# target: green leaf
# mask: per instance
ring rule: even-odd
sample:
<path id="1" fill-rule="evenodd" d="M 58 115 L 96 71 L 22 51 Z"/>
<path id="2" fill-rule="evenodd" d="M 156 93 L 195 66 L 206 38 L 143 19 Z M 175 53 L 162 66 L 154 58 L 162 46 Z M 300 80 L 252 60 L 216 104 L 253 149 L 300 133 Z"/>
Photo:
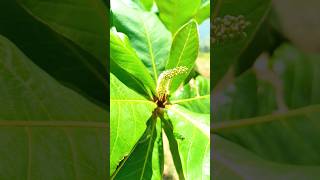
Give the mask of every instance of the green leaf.
<path id="1" fill-rule="evenodd" d="M 106 141 L 108 113 L 102 109 L 75 92 L 63 86 L 38 67 L 8 40 L 0 35 L 0 130 L 0 146 L 6 148 L 0 148 L 0 174 L 8 179 L 53 179 L 57 178 L 62 179 L 86 179 L 91 178 L 104 180 L 107 175 L 107 146 Z"/>
<path id="2" fill-rule="evenodd" d="M 214 53 L 212 53 L 213 60 L 210 66 L 215 70 L 215 74 L 212 78 L 214 88 L 222 78 L 227 72 L 232 65 L 237 61 L 249 46 L 254 38 L 259 29 L 265 20 L 268 14 L 271 7 L 271 0 L 245 0 L 243 1 L 233 0 L 230 1 L 220 1 L 216 3 L 219 7 L 219 11 L 216 18 L 218 17 L 222 18 L 227 15 L 238 17 L 240 14 L 244 17 L 246 21 L 250 23 L 250 24 L 244 31 L 246 35 L 240 35 L 225 40 L 221 40 L 213 43 L 212 48 L 214 49 Z M 212 35 L 215 36 L 215 34 Z"/>
<path id="3" fill-rule="evenodd" d="M 102 107 L 110 106 L 107 102 L 109 98 L 109 86 L 106 76 L 106 67 L 101 64 L 99 60 L 82 48 L 78 46 L 72 41 L 54 31 L 48 26 L 42 23 L 30 14 L 15 1 L 0 1 L 0 17 L 10 17 L 10 20 L 2 20 L 0 26 L 0 34 L 11 40 L 19 48 L 40 68 L 64 85 L 78 92 L 94 101 Z M 107 58 L 103 58 L 104 64 L 106 63 Z M 91 88 L 94 87 L 94 92 Z M 84 24 L 88 22 L 83 21 Z"/>
<path id="4" fill-rule="evenodd" d="M 291 109 L 303 107 L 309 105 L 320 104 L 320 85 L 317 80 L 319 76 L 320 72 L 320 54 L 311 54 L 313 55 L 306 54 L 289 44 L 285 44 L 278 49 L 277 49 L 272 59 L 273 68 L 276 73 L 282 80 L 283 85 L 284 89 L 284 99 L 288 107 Z"/>
<path id="5" fill-rule="evenodd" d="M 141 2 L 144 6 L 146 10 L 151 10 L 152 6 L 153 6 L 154 0 L 140 0 Z"/>
<path id="6" fill-rule="evenodd" d="M 131 46 L 127 36 L 121 33 L 110 31 L 110 56 L 111 58 L 117 65 L 131 74 L 143 84 L 145 89 L 149 89 L 153 92 L 155 92 L 155 84 L 147 69 L 139 58 L 134 50 Z"/>
<path id="7" fill-rule="evenodd" d="M 128 7 L 127 5 L 118 0 L 112 0 L 111 3 L 111 9 L 113 13 L 114 23 L 116 29 L 120 32 L 122 32 L 128 36 L 132 45 L 140 58 L 148 69 L 150 73 L 156 82 L 159 75 L 165 68 L 165 64 L 168 59 L 171 41 L 171 35 L 164 26 L 155 14 Z"/>
<path id="8" fill-rule="evenodd" d="M 218 136 L 214 136 L 213 139 L 215 146 L 213 160 L 213 174 L 214 179 L 228 180 L 231 179 L 255 179 L 268 180 L 272 179 L 276 180 L 287 179 L 298 180 L 302 179 L 315 180 L 320 176 L 319 169 L 320 171 L 320 166 L 313 165 L 307 166 L 294 165 L 281 163 L 272 162 L 264 159 L 245 149 L 245 148 Z"/>
<path id="9" fill-rule="evenodd" d="M 134 1 L 142 6 L 145 10 L 150 11 L 154 3 L 154 0 L 134 0 Z"/>
<path id="10" fill-rule="evenodd" d="M 295 109 L 283 112 L 280 114 L 271 114 L 277 110 L 275 89 L 271 85 L 258 81 L 252 73 L 250 74 L 245 74 L 233 85 L 232 89 L 226 91 L 223 95 L 225 101 L 217 105 L 217 112 L 215 113 L 217 120 L 214 126 L 213 131 L 249 149 L 262 157 L 276 162 L 300 164 L 309 164 L 320 160 L 317 156 L 319 149 L 314 146 L 310 149 L 309 144 L 316 144 L 316 140 L 319 135 L 317 130 L 312 128 L 318 125 L 316 117 L 320 111 L 319 107 L 308 106 L 302 109 Z M 302 157 L 298 155 L 304 152 L 308 155 Z M 268 145 L 262 145 L 256 142 L 266 142 Z M 242 106 L 245 98 L 246 106 Z M 295 137 L 298 132 L 299 138 Z M 308 124 L 304 122 L 308 119 Z M 271 134 L 265 132 L 273 132 Z M 247 85 L 252 84 L 251 87 Z"/>
<path id="11" fill-rule="evenodd" d="M 319 168 L 320 158 L 319 156 L 320 148 L 318 141 L 320 134 L 317 127 L 320 125 L 318 119 L 320 112 L 319 84 L 316 79 L 319 75 L 320 71 L 319 55 L 306 55 L 290 45 L 284 45 L 277 50 L 272 58 L 271 66 L 273 74 L 273 79 L 267 81 L 251 72 L 242 75 L 232 84 L 223 91 L 221 101 L 217 103 L 216 108 L 215 116 L 218 121 L 215 121 L 213 127 L 213 133 L 223 137 L 232 142 L 243 147 L 257 157 L 252 163 L 258 164 L 261 158 L 269 162 L 268 168 L 271 170 L 265 174 L 278 174 L 278 170 L 281 165 L 284 172 L 280 172 L 284 175 L 291 170 L 299 172 L 300 176 L 311 177 L 317 177 L 311 175 L 314 173 L 312 169 L 316 170 Z M 250 166 L 243 176 L 251 176 L 256 171 L 254 166 Z M 243 161 L 237 161 L 239 167 L 246 166 L 247 162 Z M 223 165 L 226 170 L 237 166 L 229 165 Z M 257 169 L 265 169 L 264 165 L 262 164 Z M 242 106 L 245 99 L 246 106 Z"/>
<path id="12" fill-rule="evenodd" d="M 156 106 L 153 102 L 148 100 L 127 87 L 120 81 L 110 72 L 110 87 L 111 91 L 110 110 L 110 162 L 110 174 L 113 174 L 122 159 L 129 155 L 140 138 L 145 130 L 147 126 L 146 124 Z"/>
<path id="13" fill-rule="evenodd" d="M 164 117 L 160 117 L 164 128 L 163 128 L 169 144 L 169 148 L 171 153 L 172 158 L 177 174 L 178 175 L 180 180 L 184 180 L 185 179 L 183 171 L 181 159 L 179 154 L 178 143 L 177 139 L 183 139 L 182 135 L 176 134 L 174 134 L 173 129 L 172 123 L 170 121 Z M 168 154 L 167 152 L 166 154 Z"/>
<path id="14" fill-rule="evenodd" d="M 199 38 L 198 27 L 196 21 L 193 20 L 183 26 L 176 34 L 174 37 L 172 44 L 170 53 L 170 57 L 166 65 L 166 69 L 172 69 L 180 66 L 184 66 L 188 68 L 188 73 L 175 77 L 172 81 L 171 87 L 170 88 L 170 92 L 173 93 L 185 79 L 192 70 L 193 67 L 198 54 L 199 48 Z"/>
<path id="15" fill-rule="evenodd" d="M 195 18 L 198 23 L 199 24 L 203 23 L 202 22 L 210 17 L 210 10 L 211 8 L 210 4 L 210 0 L 204 0 L 201 4 L 201 5 L 197 12 L 195 16 Z"/>
<path id="16" fill-rule="evenodd" d="M 167 108 L 167 113 L 170 121 L 171 121 L 173 129 L 173 133 L 180 137 L 177 139 L 178 143 L 178 147 L 184 173 L 186 178 L 191 180 L 196 179 L 210 179 L 210 121 L 210 114 L 201 114 L 192 112 L 178 105 L 173 105 Z"/>
<path id="17" fill-rule="evenodd" d="M 271 9 L 269 13 L 268 18 L 261 24 L 259 29 L 256 33 L 255 36 L 250 44 L 237 60 L 234 64 L 234 74 L 237 76 L 244 72 L 252 67 L 262 53 L 267 52 L 273 52 L 276 47 L 280 45 L 284 39 L 280 36 L 278 31 L 276 31 L 273 25 L 273 21 L 277 21 L 279 19 L 276 19 L 275 14 Z"/>
<path id="18" fill-rule="evenodd" d="M 173 0 L 175 1 L 169 0 L 156 0 L 156 3 L 158 7 L 161 20 L 171 32 L 173 34 L 182 26 L 190 20 L 195 16 L 200 6 L 201 0 Z"/>
<path id="19" fill-rule="evenodd" d="M 143 136 L 139 141 L 134 150 L 127 159 L 124 163 L 119 170 L 119 172 L 115 175 L 115 179 L 162 179 L 163 167 L 163 156 L 162 135 L 161 122 L 159 118 L 155 119 L 156 118 L 150 118 L 148 123 L 148 127 Z"/>
<path id="20" fill-rule="evenodd" d="M 215 0 L 213 1 L 212 10 L 212 17 L 214 20 L 217 16 L 219 12 L 220 6 L 222 2 L 221 0 Z"/>
<path id="21" fill-rule="evenodd" d="M 108 55 L 106 50 L 108 41 L 108 31 L 107 26 L 108 22 L 107 9 L 102 1 L 74 0 L 70 0 L 67 2 L 63 0 L 50 0 L 46 1 L 38 0 L 18 0 L 19 4 L 38 20 L 47 25 L 53 30 L 74 42 L 100 60 L 100 63 L 106 67 L 106 59 Z"/>
<path id="22" fill-rule="evenodd" d="M 228 120 L 239 119 L 263 115 L 271 113 L 277 109 L 277 103 L 275 98 L 276 94 L 274 87 L 268 82 L 258 80 L 255 73 L 251 70 L 238 77 L 235 82 L 226 87 L 221 91 L 219 96 L 215 97 L 216 100 L 213 103 L 213 109 L 215 109 L 216 122 L 219 122 L 223 120 Z M 246 106 L 242 105 L 246 101 Z M 257 89 L 259 89 L 259 94 L 257 90 Z"/>
<path id="23" fill-rule="evenodd" d="M 147 90 L 143 84 L 131 74 L 126 71 L 120 67 L 111 59 L 110 64 L 110 72 L 116 76 L 119 80 L 129 88 L 133 90 L 146 98 L 151 100 L 152 99 L 151 92 Z"/>
<path id="24" fill-rule="evenodd" d="M 202 76 L 198 76 L 194 79 L 190 79 L 192 80 L 187 84 L 181 88 L 178 89 L 173 95 L 170 99 L 171 104 L 178 104 L 194 112 L 210 114 L 210 80 Z"/>

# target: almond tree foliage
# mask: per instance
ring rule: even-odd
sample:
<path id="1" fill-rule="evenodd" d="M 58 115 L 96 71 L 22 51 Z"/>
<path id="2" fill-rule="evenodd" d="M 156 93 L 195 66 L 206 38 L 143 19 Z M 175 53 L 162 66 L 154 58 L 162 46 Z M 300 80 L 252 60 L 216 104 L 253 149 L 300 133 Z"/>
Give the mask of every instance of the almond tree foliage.
<path id="1" fill-rule="evenodd" d="M 213 119 L 211 126 L 211 133 L 214 146 L 212 154 L 213 158 L 211 175 L 216 179 L 224 180 L 235 179 L 260 179 L 264 180 L 301 179 L 319 179 L 320 175 L 319 117 L 320 109 L 320 86 L 318 82 L 320 69 L 320 54 L 312 54 L 303 52 L 282 33 L 281 22 L 273 9 L 271 0 L 231 0 L 227 1 L 215 0 L 212 11 L 212 40 L 211 44 L 213 61 L 211 63 L 213 84 L 212 85 L 212 103 Z"/>
<path id="2" fill-rule="evenodd" d="M 191 75 L 194 70 L 195 62 L 197 58 L 199 49 L 199 39 L 198 24 L 210 17 L 210 2 L 198 0 L 173 1 L 167 0 L 141 0 L 131 1 L 111 0 L 111 6 L 110 49 L 110 100 L 110 173 L 111 179 L 162 179 L 164 162 L 163 139 L 167 136 L 176 171 L 180 179 L 210 179 L 210 80 L 200 75 L 195 76 Z"/>
<path id="3" fill-rule="evenodd" d="M 0 0 L 0 179 L 7 180 L 19 180 L 23 179 L 42 180 L 86 180 L 91 179 L 104 180 L 109 176 L 108 169 L 108 134 L 107 130 L 108 106 L 108 82 L 106 75 L 108 52 L 108 9 L 105 2 L 98 0 Z"/>

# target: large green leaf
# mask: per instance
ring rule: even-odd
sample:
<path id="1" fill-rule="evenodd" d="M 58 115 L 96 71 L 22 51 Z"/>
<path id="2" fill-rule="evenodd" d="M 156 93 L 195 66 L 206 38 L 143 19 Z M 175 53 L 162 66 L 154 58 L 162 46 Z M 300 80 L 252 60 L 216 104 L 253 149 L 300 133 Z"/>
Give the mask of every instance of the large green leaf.
<path id="1" fill-rule="evenodd" d="M 197 12 L 195 16 L 195 18 L 198 23 L 199 24 L 203 23 L 202 22 L 210 17 L 210 8 L 211 10 L 210 0 L 202 0 L 201 5 Z"/>
<path id="2" fill-rule="evenodd" d="M 271 0 L 245 0 L 241 1 L 235 0 L 231 0 L 227 1 L 217 0 L 216 5 L 219 5 L 218 12 L 214 12 L 217 16 L 217 17 L 222 18 L 227 15 L 233 16 L 237 16 L 242 15 L 245 19 L 245 20 L 251 24 L 243 31 L 246 33 L 246 36 L 242 35 L 230 39 L 217 41 L 212 44 L 212 54 L 213 60 L 210 66 L 215 70 L 215 74 L 212 78 L 213 82 L 213 87 L 215 87 L 219 81 L 226 73 L 229 69 L 241 56 L 249 46 L 259 29 L 262 24 L 266 18 L 271 7 Z M 212 35 L 215 36 L 215 34 Z"/>
<path id="3" fill-rule="evenodd" d="M 108 22 L 107 12 L 105 4 L 99 0 L 49 0 L 45 1 L 41 0 L 19 0 L 18 2 L 31 14 L 36 18 L 60 34 L 71 40 L 90 53 L 92 53 L 106 68 L 107 51 L 106 51 L 108 40 L 108 30 L 107 26 Z"/>
<path id="4" fill-rule="evenodd" d="M 114 175 L 115 179 L 124 179 L 122 180 L 131 179 L 162 179 L 163 167 L 163 156 L 162 135 L 162 131 L 161 122 L 159 118 L 151 117 L 148 123 L 148 127 L 143 136 L 139 141 L 134 150 L 130 155 L 126 161 L 122 164 L 121 168 L 118 173 Z"/>
<path id="5" fill-rule="evenodd" d="M 106 142 L 107 126 L 107 119 L 108 113 L 78 94 L 63 86 L 34 64 L 19 50 L 9 41 L 0 35 L 0 129 L 1 127 L 0 136 L 0 151 L 0 177 L 3 179 L 60 179 L 105 179 L 107 176 L 107 146 Z"/>
<path id="6" fill-rule="evenodd" d="M 314 180 L 319 179 L 320 175 L 319 170 L 320 170 L 320 166 L 305 166 L 286 164 L 272 162 L 261 158 L 251 152 L 240 146 L 236 144 L 218 136 L 214 136 L 213 139 L 215 146 L 213 160 L 213 169 L 212 176 L 216 179 L 227 179 L 225 180 L 234 179 L 248 179 L 271 180 L 269 179 L 278 180 L 286 179 L 295 180 L 299 180 L 303 179 L 310 180 Z"/>
<path id="7" fill-rule="evenodd" d="M 147 69 L 139 58 L 134 50 L 131 46 L 127 36 L 121 33 L 110 31 L 110 56 L 112 61 L 113 61 L 119 66 L 123 69 L 130 73 L 144 85 L 146 89 L 149 89 L 155 92 L 155 84 L 152 78 L 149 74 Z"/>
<path id="8" fill-rule="evenodd" d="M 194 112 L 210 114 L 210 80 L 202 76 L 198 76 L 194 79 L 191 79 L 189 83 L 184 86 L 176 91 L 170 99 L 171 104 L 178 104 Z"/>
<path id="9" fill-rule="evenodd" d="M 173 105 L 167 108 L 168 117 L 171 123 L 173 128 L 173 132 L 176 136 L 178 142 L 178 146 L 179 154 L 181 159 L 183 171 L 186 179 L 210 179 L 210 120 L 210 114 L 201 114 L 192 112 L 178 105 Z"/>
<path id="10" fill-rule="evenodd" d="M 99 60 L 77 45 L 73 42 L 54 31 L 48 26 L 42 23 L 20 6 L 17 1 L 0 1 L 0 34 L 11 40 L 19 48 L 40 68 L 64 85 L 84 95 L 93 101 L 99 103 L 102 107 L 109 106 L 107 102 L 109 98 L 109 89 L 108 78 L 105 77 L 107 69 L 101 64 Z M 89 25 L 88 22 L 84 21 L 82 23 Z M 10 20 L 6 18 L 10 16 Z"/>
<path id="11" fill-rule="evenodd" d="M 272 171 L 267 174 L 277 173 L 276 169 L 280 164 L 284 164 L 289 167 L 295 165 L 301 166 L 301 174 L 309 178 L 313 172 L 308 170 L 312 165 L 314 169 L 320 168 L 320 147 L 318 141 L 320 134 L 317 127 L 320 126 L 318 119 L 320 111 L 319 85 L 316 80 L 318 78 L 320 71 L 319 55 L 310 56 L 303 53 L 291 46 L 285 45 L 276 51 L 271 63 L 272 69 L 276 74 L 278 79 L 272 79 L 272 82 L 280 82 L 280 86 L 266 81 L 256 76 L 253 72 L 249 72 L 239 77 L 234 84 L 233 84 L 222 93 L 223 98 L 217 103 L 215 116 L 217 120 L 213 126 L 213 132 L 241 146 L 262 159 L 271 162 Z M 254 172 L 248 171 L 247 177 Z M 246 106 L 242 106 L 245 99 Z M 281 104 L 281 98 L 284 104 Z M 283 167 L 289 170 L 290 168 Z"/>
<path id="12" fill-rule="evenodd" d="M 150 11 L 154 3 L 154 0 L 132 0 L 134 1 L 140 5 L 141 6 L 143 7 L 141 8 L 147 9 L 145 10 Z"/>
<path id="13" fill-rule="evenodd" d="M 201 0 L 156 0 L 157 5 L 159 10 L 160 17 L 163 22 L 166 26 L 173 34 L 182 26 L 195 16 L 200 6 Z"/>
<path id="14" fill-rule="evenodd" d="M 151 117 L 152 113 L 156 106 L 153 102 L 148 100 L 134 91 L 130 89 L 120 81 L 110 72 L 110 87 L 111 91 L 110 110 L 110 164 L 110 173 L 112 174 L 116 169 L 120 162 L 127 157 L 134 148 L 135 145 L 141 137 L 147 126 L 147 120 Z"/>
<path id="15" fill-rule="evenodd" d="M 133 90 L 141 95 L 146 97 L 146 98 L 152 100 L 151 91 L 148 91 L 142 83 L 131 74 L 126 71 L 120 67 L 111 59 L 110 64 L 110 73 L 114 74 L 119 80 L 129 88 Z"/>
<path id="16" fill-rule="evenodd" d="M 179 66 L 184 66 L 188 68 L 188 73 L 175 77 L 172 81 L 170 89 L 170 92 L 173 93 L 185 79 L 191 71 L 195 63 L 195 61 L 197 57 L 199 49 L 199 38 L 198 27 L 196 21 L 193 20 L 183 26 L 176 34 L 174 37 L 172 44 L 170 53 L 170 57 L 166 65 L 166 69 L 172 69 Z"/>
<path id="17" fill-rule="evenodd" d="M 135 49 L 138 55 L 143 62 L 149 70 L 150 73 L 156 82 L 159 75 L 165 68 L 165 64 L 168 59 L 171 41 L 171 35 L 164 26 L 155 14 L 151 12 L 146 12 L 138 9 L 132 8 L 118 0 L 111 0 L 111 8 L 113 15 L 113 22 L 118 31 L 122 32 L 128 36 L 130 40 L 131 44 Z"/>

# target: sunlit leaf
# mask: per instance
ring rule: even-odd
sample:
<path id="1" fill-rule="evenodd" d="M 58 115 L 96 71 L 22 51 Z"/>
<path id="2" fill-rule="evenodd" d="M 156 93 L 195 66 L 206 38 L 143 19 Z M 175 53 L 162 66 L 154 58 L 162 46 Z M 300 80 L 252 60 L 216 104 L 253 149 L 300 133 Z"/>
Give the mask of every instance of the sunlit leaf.
<path id="1" fill-rule="evenodd" d="M 197 57 L 199 49 L 199 36 L 197 23 L 193 20 L 192 20 L 181 28 L 176 34 L 173 39 L 173 40 L 170 52 L 170 57 L 166 65 L 166 69 L 171 69 L 182 66 L 187 67 L 188 69 L 187 73 L 178 76 L 173 79 L 170 89 L 170 92 L 173 93 L 185 79 L 191 71 L 195 63 L 195 61 Z"/>
<path id="2" fill-rule="evenodd" d="M 135 145 L 142 135 L 145 130 L 147 126 L 147 120 L 152 116 L 152 112 L 156 106 L 153 102 L 148 100 L 144 97 L 132 90 L 127 87 L 112 74 L 111 73 L 110 82 L 111 93 L 110 106 L 110 167 L 110 173 L 113 174 L 117 167 L 120 162 L 133 150 Z"/>
<path id="3" fill-rule="evenodd" d="M 117 32 L 111 31 L 110 34 L 110 56 L 112 60 L 112 61 L 132 75 L 141 82 L 144 86 L 144 88 L 152 90 L 154 93 L 155 89 L 155 84 L 152 78 L 148 73 L 147 69 L 139 58 L 134 50 L 131 46 L 129 41 L 126 35 Z"/>
<path id="4" fill-rule="evenodd" d="M 167 31 L 165 27 L 154 13 L 132 8 L 118 0 L 112 0 L 111 3 L 111 9 L 113 13 L 113 22 L 117 30 L 125 34 L 129 37 L 131 44 L 136 51 L 139 57 L 143 62 L 156 82 L 159 75 L 165 68 L 165 64 L 168 59 L 171 41 L 171 34 Z"/>
<path id="5" fill-rule="evenodd" d="M 160 17 L 162 21 L 166 26 L 173 34 L 182 26 L 195 16 L 200 6 L 201 0 L 173 0 L 175 1 L 169 0 L 156 0 L 157 6 L 159 10 Z"/>
<path id="6" fill-rule="evenodd" d="M 176 136 L 178 143 L 178 147 L 183 169 L 184 175 L 186 179 L 210 179 L 210 121 L 210 114 L 201 114 L 192 112 L 178 105 L 174 105 L 169 107 L 167 111 L 169 120 L 172 124 L 173 132 Z"/>

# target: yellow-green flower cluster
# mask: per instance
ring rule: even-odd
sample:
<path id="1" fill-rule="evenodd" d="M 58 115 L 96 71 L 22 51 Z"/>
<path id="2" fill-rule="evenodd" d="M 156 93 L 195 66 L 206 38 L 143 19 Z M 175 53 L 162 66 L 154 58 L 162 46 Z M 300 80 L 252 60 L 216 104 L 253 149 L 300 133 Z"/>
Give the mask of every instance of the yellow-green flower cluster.
<path id="1" fill-rule="evenodd" d="M 250 22 L 245 20 L 245 18 L 243 15 L 235 16 L 227 15 L 223 17 L 217 17 L 217 18 L 213 20 L 212 31 L 213 29 L 213 35 L 212 42 L 215 43 L 220 41 L 224 41 L 241 35 L 246 36 L 245 30 L 250 24 Z"/>
<path id="2" fill-rule="evenodd" d="M 164 97 L 169 94 L 169 90 L 172 79 L 176 76 L 181 74 L 185 74 L 188 70 L 188 68 L 184 66 L 178 66 L 180 67 L 176 67 L 176 68 L 164 71 L 161 73 L 158 79 L 156 93 L 157 91 L 157 97 L 161 100 L 163 100 Z"/>

